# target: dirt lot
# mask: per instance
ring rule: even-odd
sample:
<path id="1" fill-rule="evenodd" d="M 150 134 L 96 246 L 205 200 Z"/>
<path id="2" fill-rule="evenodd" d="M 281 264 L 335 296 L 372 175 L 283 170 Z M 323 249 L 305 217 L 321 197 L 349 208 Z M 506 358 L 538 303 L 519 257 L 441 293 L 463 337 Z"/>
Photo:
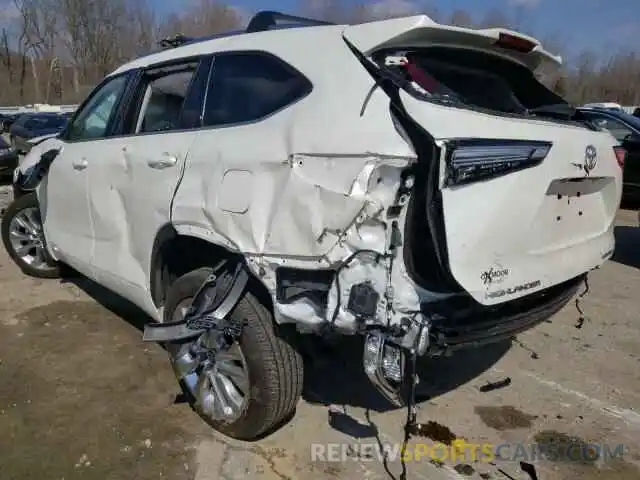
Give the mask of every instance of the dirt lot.
<path id="1" fill-rule="evenodd" d="M 389 410 L 362 378 L 357 349 L 310 370 L 304 396 L 293 419 L 273 435 L 253 445 L 230 441 L 211 432 L 181 400 L 162 348 L 141 343 L 140 325 L 146 320 L 141 312 L 86 281 L 67 282 L 31 280 L 20 273 L 1 250 L 0 257 L 0 476 L 1 480 L 56 479 L 241 479 L 399 478 L 402 466 L 396 459 L 386 467 L 378 459 L 352 454 L 343 462 L 312 460 L 312 443 L 392 443 L 402 439 L 405 410 Z M 456 436 L 477 444 L 536 444 L 567 439 L 575 443 L 625 445 L 624 457 L 605 462 L 535 461 L 539 479 L 628 480 L 640 478 L 640 294 L 640 231 L 634 211 L 620 212 L 616 257 L 590 276 L 590 292 L 582 303 L 590 320 L 577 330 L 578 313 L 572 304 L 551 321 L 519 337 L 519 343 L 504 343 L 422 366 L 420 421 L 432 421 L 426 435 L 432 440 L 447 441 Z M 408 479 L 480 478 L 489 479 L 531 478 L 522 471 L 518 461 L 477 462 L 469 464 L 447 461 L 443 464 L 425 458 L 407 463 Z M 509 387 L 484 393 L 478 387 L 508 377 L 512 380 Z M 328 403 L 340 406 L 340 412 L 329 414 Z"/>

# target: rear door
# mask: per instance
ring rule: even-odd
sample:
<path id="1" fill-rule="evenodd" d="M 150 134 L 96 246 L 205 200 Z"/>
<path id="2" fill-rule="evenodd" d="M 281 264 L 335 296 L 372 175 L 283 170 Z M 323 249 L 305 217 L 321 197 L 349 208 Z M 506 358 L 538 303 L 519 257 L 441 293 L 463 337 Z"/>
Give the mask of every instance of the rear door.
<path id="1" fill-rule="evenodd" d="M 566 102 L 535 80 L 532 70 L 545 63 L 557 63 L 559 59 L 545 51 L 535 39 L 502 29 L 474 30 L 439 25 L 425 16 L 346 27 L 344 38 L 382 71 L 391 72 L 398 88 L 399 107 L 428 133 L 437 147 L 439 167 L 439 197 L 437 201 L 443 217 L 441 228 L 445 237 L 448 266 L 455 280 L 479 302 L 488 305 L 507 301 L 571 279 L 597 266 L 612 253 L 614 216 L 620 200 L 621 173 L 614 152 L 615 140 L 607 132 L 595 132 L 582 124 L 556 120 L 542 114 L 532 115 L 531 110 L 555 104 L 567 109 Z"/>
<path id="2" fill-rule="evenodd" d="M 153 315 L 155 310 L 149 291 L 151 254 L 155 237 L 160 228 L 171 222 L 170 206 L 182 174 L 190 147 L 199 132 L 205 89 L 211 62 L 209 57 L 203 59 L 195 58 L 151 67 L 141 72 L 135 92 L 129 103 L 118 138 L 113 139 L 108 156 L 103 157 L 101 163 L 90 171 L 88 192 L 92 211 L 95 245 L 92 261 L 100 283 L 135 303 Z"/>

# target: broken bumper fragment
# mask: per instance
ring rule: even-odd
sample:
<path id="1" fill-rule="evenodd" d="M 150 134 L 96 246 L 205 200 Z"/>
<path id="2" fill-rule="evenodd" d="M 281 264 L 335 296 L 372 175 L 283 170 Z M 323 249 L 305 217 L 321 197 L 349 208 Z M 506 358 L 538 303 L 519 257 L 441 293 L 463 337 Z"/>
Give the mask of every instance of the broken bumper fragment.
<path id="1" fill-rule="evenodd" d="M 235 337 L 238 332 L 232 331 L 236 326 L 226 324 L 228 315 L 237 304 L 244 292 L 249 279 L 249 274 L 243 263 L 238 262 L 232 271 L 224 271 L 220 274 L 213 274 L 202 286 L 196 295 L 190 308 L 183 320 L 176 322 L 146 324 L 143 336 L 143 341 L 161 343 L 187 341 L 195 338 L 210 330 L 215 330 L 225 333 L 230 333 Z"/>

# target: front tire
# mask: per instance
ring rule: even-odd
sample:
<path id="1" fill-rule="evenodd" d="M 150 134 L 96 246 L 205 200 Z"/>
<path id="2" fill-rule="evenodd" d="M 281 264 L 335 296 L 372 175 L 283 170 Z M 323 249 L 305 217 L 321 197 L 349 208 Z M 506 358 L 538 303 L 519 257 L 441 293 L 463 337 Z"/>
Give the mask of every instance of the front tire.
<path id="1" fill-rule="evenodd" d="M 273 430 L 293 413 L 302 392 L 303 378 L 303 362 L 300 353 L 278 333 L 269 309 L 248 290 L 230 314 L 232 320 L 247 320 L 240 339 L 223 355 L 217 356 L 215 365 L 219 363 L 222 372 L 225 362 L 234 362 L 234 374 L 238 374 L 238 368 L 244 369 L 244 376 L 232 377 L 234 384 L 246 383 L 241 409 L 229 418 L 221 418 L 219 405 L 216 412 L 215 404 L 225 406 L 224 401 L 219 402 L 213 383 L 209 384 L 210 388 L 207 395 L 203 396 L 202 389 L 204 373 L 184 375 L 179 365 L 189 362 L 189 344 L 168 344 L 167 348 L 175 372 L 186 398 L 194 410 L 213 428 L 232 438 L 249 441 L 257 439 Z M 169 289 L 164 310 L 164 322 L 180 321 L 194 297 L 202 285 L 212 272 L 212 268 L 204 267 L 188 273 L 177 279 Z M 218 384 L 218 391 L 227 383 L 228 378 Z M 238 396 L 231 395 L 232 400 Z M 240 377 L 245 380 L 236 381 Z"/>
<path id="2" fill-rule="evenodd" d="M 46 249 L 46 245 L 37 197 L 35 193 L 29 193 L 14 200 L 4 213 L 2 220 L 2 241 L 7 252 L 16 265 L 27 275 L 37 278 L 60 278 L 60 266 L 49 255 Z"/>

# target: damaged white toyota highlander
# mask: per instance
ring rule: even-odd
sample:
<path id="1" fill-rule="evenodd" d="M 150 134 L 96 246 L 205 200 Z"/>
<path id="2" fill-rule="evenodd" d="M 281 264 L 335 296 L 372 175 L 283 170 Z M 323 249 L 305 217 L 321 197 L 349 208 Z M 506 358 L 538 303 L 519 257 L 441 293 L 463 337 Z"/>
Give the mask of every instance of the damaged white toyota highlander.
<path id="1" fill-rule="evenodd" d="M 146 326 L 143 339 L 165 345 L 177 378 L 195 410 L 215 428 L 235 438 L 254 439 L 275 428 L 294 410 L 302 390 L 303 364 L 297 339 L 341 335 L 363 335 L 363 368 L 375 387 L 393 404 L 413 406 L 416 360 L 515 336 L 549 318 L 571 300 L 588 273 L 612 256 L 614 217 L 620 201 L 624 152 L 608 132 L 600 130 L 533 76 L 537 67 L 561 62 L 534 39 L 505 29 L 478 30 L 440 25 L 424 15 L 355 25 L 336 25 L 264 11 L 254 17 L 245 31 L 205 38 L 167 38 L 162 51 L 126 64 L 107 77 L 82 104 L 62 135 L 40 142 L 21 164 L 16 180 L 17 197 L 3 218 L 2 235 L 9 254 L 25 273 L 38 277 L 57 277 L 65 264 L 139 306 L 156 321 Z"/>

